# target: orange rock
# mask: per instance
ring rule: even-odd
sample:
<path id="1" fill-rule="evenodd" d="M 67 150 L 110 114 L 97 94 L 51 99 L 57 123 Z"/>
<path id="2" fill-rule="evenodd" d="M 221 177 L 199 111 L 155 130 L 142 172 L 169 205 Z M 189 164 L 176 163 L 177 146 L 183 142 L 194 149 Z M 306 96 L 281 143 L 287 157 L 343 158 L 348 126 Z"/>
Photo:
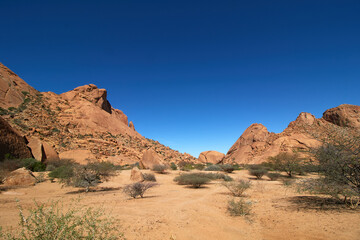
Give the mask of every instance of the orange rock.
<path id="1" fill-rule="evenodd" d="M 29 138 L 29 142 L 27 146 L 31 149 L 32 154 L 36 160 L 44 162 L 46 158 L 46 157 L 43 145 L 40 139 L 33 137 L 34 138 Z"/>
<path id="2" fill-rule="evenodd" d="M 202 163 L 208 163 L 217 164 L 222 161 L 225 156 L 225 154 L 215 151 L 205 151 L 199 154 L 198 160 Z"/>
<path id="3" fill-rule="evenodd" d="M 347 104 L 340 105 L 340 106 L 326 110 L 324 113 L 322 118 L 327 121 L 339 126 L 343 127 L 347 127 L 360 128 L 360 106 Z"/>
<path id="4" fill-rule="evenodd" d="M 143 154 L 143 156 L 140 162 L 140 168 L 145 169 L 152 169 L 154 165 L 164 164 L 163 163 L 163 161 L 155 151 L 151 149 L 147 149 Z"/>
<path id="5" fill-rule="evenodd" d="M 11 186 L 32 186 L 36 184 L 36 179 L 32 172 L 24 168 L 20 168 L 12 172 L 6 177 L 4 181 L 4 185 Z"/>
<path id="6" fill-rule="evenodd" d="M 132 167 L 130 178 L 130 180 L 137 182 L 141 182 L 144 181 L 144 176 L 140 170 L 138 169 L 140 168 L 135 167 L 133 169 Z"/>

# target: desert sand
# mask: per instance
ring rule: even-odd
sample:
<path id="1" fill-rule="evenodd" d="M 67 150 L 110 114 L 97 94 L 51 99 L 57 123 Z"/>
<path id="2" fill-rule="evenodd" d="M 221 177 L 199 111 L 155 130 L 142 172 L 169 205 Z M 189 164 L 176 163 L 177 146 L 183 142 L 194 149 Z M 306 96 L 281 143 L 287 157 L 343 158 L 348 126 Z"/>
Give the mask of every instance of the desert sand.
<path id="1" fill-rule="evenodd" d="M 80 204 L 89 207 L 103 207 L 107 215 L 117 223 L 127 239 L 192 239 L 196 240 L 223 239 L 242 239 L 257 240 L 294 239 L 339 240 L 360 239 L 360 212 L 336 206 L 328 205 L 322 207 L 315 196 L 297 193 L 294 189 L 285 186 L 279 181 L 257 180 L 251 178 L 246 170 L 238 171 L 229 175 L 234 178 L 251 179 L 253 185 L 246 193 L 245 200 L 253 202 L 252 212 L 250 216 L 231 217 L 227 211 L 227 201 L 232 198 L 227 189 L 221 185 L 221 181 L 214 181 L 201 189 L 194 189 L 174 184 L 173 179 L 181 171 L 169 171 L 169 174 L 156 174 L 158 186 L 151 189 L 146 193 L 144 198 L 132 199 L 123 193 L 121 188 L 130 182 L 130 170 L 124 170 L 107 182 L 101 184 L 98 188 L 105 188 L 109 190 L 84 193 L 79 193 L 77 188 L 63 187 L 58 183 L 53 183 L 46 181 L 31 187 L 15 189 L 0 193 L 0 225 L 4 228 L 16 227 L 19 219 L 16 198 L 25 210 L 34 206 L 34 201 L 47 204 L 54 200 L 59 200 L 65 207 L 80 198 Z"/>

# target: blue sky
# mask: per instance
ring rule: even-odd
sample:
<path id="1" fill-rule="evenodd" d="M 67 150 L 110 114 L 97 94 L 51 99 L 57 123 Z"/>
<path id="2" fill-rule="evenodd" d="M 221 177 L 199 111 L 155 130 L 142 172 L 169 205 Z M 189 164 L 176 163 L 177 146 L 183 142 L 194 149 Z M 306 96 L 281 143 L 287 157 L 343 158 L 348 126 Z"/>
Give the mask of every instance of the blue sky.
<path id="1" fill-rule="evenodd" d="M 319 118 L 326 109 L 345 103 L 360 105 L 360 1 L 288 1 L 194 1 L 90 1 L 34 1 L 0 0 L 1 11 L 0 50 L 0 60 L 38 90 L 59 93 L 68 91 L 78 86 L 93 83 L 108 90 L 108 98 L 113 107 L 123 110 L 134 123 L 136 128 L 143 136 L 154 139 L 177 150 L 197 156 L 201 151 L 216 150 L 225 153 L 251 123 L 263 123 L 269 131 L 280 132 L 303 111 L 312 113 Z"/>

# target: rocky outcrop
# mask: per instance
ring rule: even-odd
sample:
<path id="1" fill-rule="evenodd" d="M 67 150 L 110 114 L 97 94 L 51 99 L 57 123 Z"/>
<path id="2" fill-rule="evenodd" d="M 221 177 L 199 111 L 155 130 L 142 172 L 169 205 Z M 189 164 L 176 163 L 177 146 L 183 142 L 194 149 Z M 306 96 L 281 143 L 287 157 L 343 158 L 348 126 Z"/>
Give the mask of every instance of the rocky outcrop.
<path id="1" fill-rule="evenodd" d="M 147 149 L 143 154 L 143 156 L 140 162 L 140 168 L 145 169 L 152 169 L 154 165 L 164 164 L 163 163 L 163 161 L 155 151 L 151 149 Z"/>
<path id="2" fill-rule="evenodd" d="M 135 182 L 140 182 L 144 181 L 144 176 L 140 170 L 138 169 L 140 168 L 135 167 L 134 168 L 133 167 L 131 171 L 130 180 L 131 180 Z"/>
<path id="3" fill-rule="evenodd" d="M 342 127 L 345 127 L 360 128 L 360 106 L 347 104 L 342 104 L 340 106 L 326 110 L 323 114 L 323 119 L 329 122 Z"/>
<path id="4" fill-rule="evenodd" d="M 134 125 L 132 121 L 130 121 L 129 126 L 131 129 L 135 131 L 135 129 Z"/>
<path id="5" fill-rule="evenodd" d="M 145 149 L 151 148 L 167 162 L 194 161 L 194 157 L 188 154 L 181 153 L 150 139 L 145 138 L 135 131 L 133 124 L 128 122 L 128 117 L 120 110 L 113 108 L 107 99 L 107 91 L 92 84 L 82 86 L 68 92 L 59 95 L 52 92 L 39 92 L 31 87 L 14 73 L 4 66 L 0 64 L 0 113 L 6 122 L 22 136 L 26 136 L 27 139 L 36 138 L 42 141 L 33 147 L 38 159 L 45 161 L 50 158 L 57 159 L 57 152 L 64 158 L 71 158 L 77 161 L 86 163 L 85 158 L 98 161 L 110 161 L 117 164 L 133 164 L 141 160 Z M 75 154 L 77 150 L 81 151 L 79 157 Z M 15 94 L 10 94 L 13 90 Z"/>
<path id="6" fill-rule="evenodd" d="M 30 158 L 33 156 L 32 155 L 29 149 L 26 144 L 26 138 L 22 137 L 16 132 L 14 130 L 4 119 L 0 117 L 0 161 L 4 159 L 6 154 L 9 154 L 11 157 L 16 158 Z"/>
<path id="7" fill-rule="evenodd" d="M 6 177 L 4 181 L 4 185 L 9 186 L 32 186 L 36 184 L 36 179 L 32 172 L 24 168 L 20 168 L 12 172 Z"/>
<path id="8" fill-rule="evenodd" d="M 0 64 L 0 107 L 4 109 L 8 109 L 10 107 L 18 107 L 22 103 L 23 103 L 25 98 L 27 94 L 36 94 L 39 92 L 30 86 L 16 74 L 1 63 Z"/>
<path id="9" fill-rule="evenodd" d="M 217 164 L 221 162 L 225 156 L 225 154 L 215 151 L 203 151 L 205 152 L 201 152 L 198 158 L 198 161 L 202 163 L 208 163 Z"/>

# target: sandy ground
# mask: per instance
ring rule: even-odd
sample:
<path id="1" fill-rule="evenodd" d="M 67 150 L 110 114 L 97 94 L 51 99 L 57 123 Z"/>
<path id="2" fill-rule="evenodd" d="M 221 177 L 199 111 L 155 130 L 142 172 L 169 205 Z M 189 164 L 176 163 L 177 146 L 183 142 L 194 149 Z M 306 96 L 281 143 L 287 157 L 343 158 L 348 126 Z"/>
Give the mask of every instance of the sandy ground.
<path id="1" fill-rule="evenodd" d="M 180 173 L 174 170 L 165 175 L 155 174 L 160 185 L 149 190 L 143 199 L 132 199 L 125 195 L 120 188 L 129 183 L 130 171 L 123 171 L 108 182 L 102 184 L 101 187 L 115 188 L 113 190 L 84 193 L 74 193 L 77 189 L 69 187 L 62 188 L 60 184 L 47 181 L 32 187 L 16 189 L 0 194 L 0 227 L 16 227 L 19 219 L 18 211 L 15 198 L 19 200 L 24 209 L 34 206 L 34 200 L 43 203 L 48 203 L 52 200 L 61 200 L 66 206 L 80 196 L 80 203 L 87 206 L 103 206 L 108 215 L 119 224 L 127 239 L 162 239 L 180 239 L 212 240 L 234 239 L 265 240 L 292 239 L 341 240 L 360 239 L 360 210 L 354 211 L 326 205 L 321 207 L 317 197 L 297 193 L 293 190 L 283 186 L 280 181 L 252 180 L 253 184 L 252 188 L 246 192 L 245 199 L 254 202 L 252 215 L 248 217 L 231 217 L 226 210 L 228 200 L 232 198 L 227 189 L 221 186 L 220 182 L 213 182 L 205 187 L 198 189 L 193 189 L 175 184 L 172 179 Z M 246 171 L 237 171 L 230 175 L 234 178 L 250 179 Z"/>

